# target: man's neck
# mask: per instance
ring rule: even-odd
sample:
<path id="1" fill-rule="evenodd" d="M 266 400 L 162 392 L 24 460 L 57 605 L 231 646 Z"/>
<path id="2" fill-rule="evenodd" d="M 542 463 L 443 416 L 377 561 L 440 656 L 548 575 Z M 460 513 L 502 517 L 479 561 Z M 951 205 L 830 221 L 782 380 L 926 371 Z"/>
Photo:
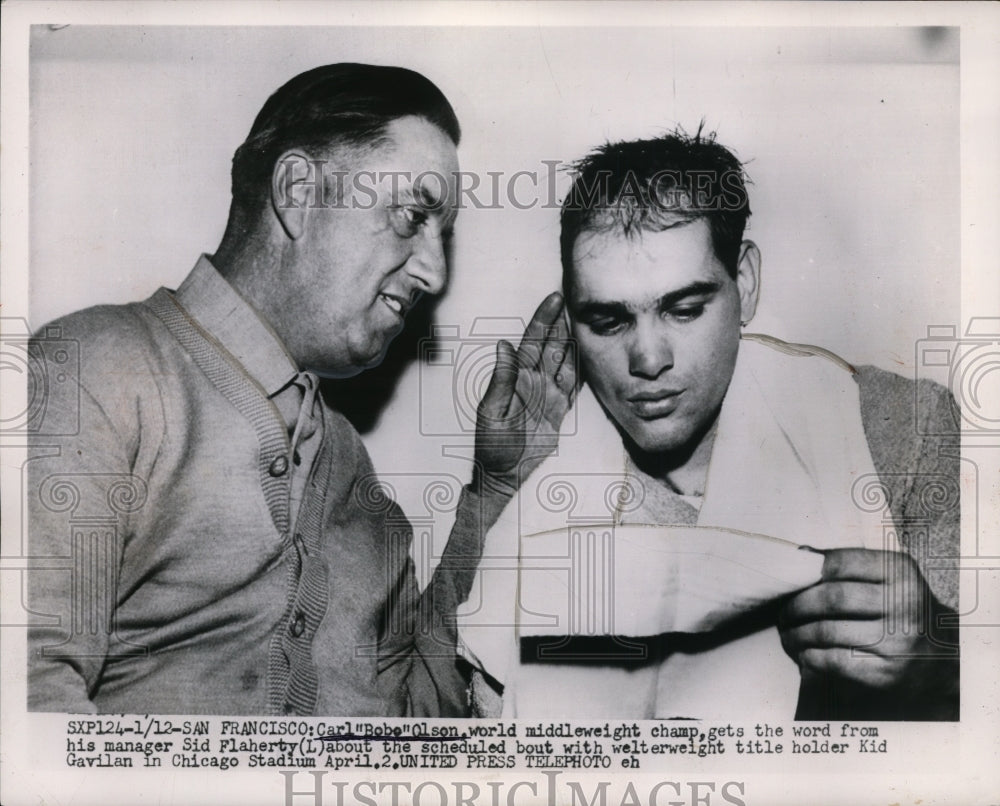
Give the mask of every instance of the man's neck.
<path id="1" fill-rule="evenodd" d="M 270 309 L 276 294 L 273 286 L 280 258 L 266 234 L 259 229 L 240 230 L 231 221 L 225 235 L 216 252 L 209 258 L 217 270 L 245 301 L 274 329 L 275 325 Z"/>
<path id="2" fill-rule="evenodd" d="M 637 467 L 649 476 L 662 482 L 677 494 L 688 496 L 702 496 L 705 490 L 709 466 L 717 428 L 718 415 L 705 430 L 682 449 L 676 451 L 652 453 L 643 451 L 626 437 L 625 444 L 630 456 Z"/>

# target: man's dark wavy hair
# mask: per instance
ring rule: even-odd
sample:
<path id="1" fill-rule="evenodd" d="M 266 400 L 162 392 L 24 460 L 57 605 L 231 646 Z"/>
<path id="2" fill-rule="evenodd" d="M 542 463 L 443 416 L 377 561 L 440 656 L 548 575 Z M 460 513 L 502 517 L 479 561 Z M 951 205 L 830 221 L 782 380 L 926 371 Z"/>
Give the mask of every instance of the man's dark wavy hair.
<path id="1" fill-rule="evenodd" d="M 318 67 L 297 75 L 272 94 L 258 114 L 245 141 L 235 152 L 232 163 L 232 193 L 234 205 L 245 213 L 258 213 L 267 202 L 273 169 L 279 156 L 291 148 L 300 148 L 316 158 L 328 155 L 333 148 L 375 149 L 388 142 L 386 129 L 393 120 L 408 116 L 418 116 L 437 126 L 457 145 L 461 135 L 459 123 L 450 103 L 436 85 L 419 73 L 404 68 L 350 63 L 339 63 Z"/>
<path id="2" fill-rule="evenodd" d="M 703 218 L 708 222 L 715 254 L 730 275 L 735 278 L 743 234 L 750 212 L 743 165 L 730 150 L 716 142 L 715 132 L 704 134 L 701 126 L 692 137 L 681 129 L 657 138 L 605 144 L 571 166 L 574 179 L 562 206 L 560 243 L 564 290 L 569 290 L 574 245 L 582 232 L 618 232 L 628 238 L 644 232 L 657 232 Z"/>

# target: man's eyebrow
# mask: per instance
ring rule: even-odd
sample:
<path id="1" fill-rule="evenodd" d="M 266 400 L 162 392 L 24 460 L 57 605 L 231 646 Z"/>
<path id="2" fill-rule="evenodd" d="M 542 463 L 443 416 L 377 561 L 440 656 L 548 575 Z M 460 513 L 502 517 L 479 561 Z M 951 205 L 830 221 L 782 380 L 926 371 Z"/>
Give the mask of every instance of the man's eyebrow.
<path id="1" fill-rule="evenodd" d="M 692 296 L 711 295 L 719 291 L 721 287 L 721 283 L 714 281 L 695 281 L 679 289 L 669 292 L 661 297 L 658 302 L 660 308 L 668 308 L 685 299 Z"/>
<path id="2" fill-rule="evenodd" d="M 440 211 L 444 209 L 446 197 L 438 196 L 424 184 L 411 186 L 411 192 L 420 204 L 426 208 L 433 211 Z"/>
<path id="3" fill-rule="evenodd" d="M 450 237 L 453 233 L 454 225 L 458 212 L 457 208 L 445 204 L 445 197 L 439 197 L 423 184 L 411 186 L 410 194 L 426 211 L 440 215 L 442 219 L 441 231 L 444 237 Z"/>
<path id="4" fill-rule="evenodd" d="M 585 299 L 572 307 L 571 313 L 578 318 L 604 316 L 632 316 L 632 309 L 623 302 Z M 655 302 L 658 308 L 668 308 L 673 306 L 689 297 L 714 294 L 720 290 L 722 284 L 715 281 L 696 281 L 663 295 Z"/>
<path id="5" fill-rule="evenodd" d="M 594 318 L 610 316 L 621 318 L 631 316 L 631 312 L 627 305 L 621 302 L 590 300 L 585 300 L 571 306 L 570 313 L 577 318 Z"/>

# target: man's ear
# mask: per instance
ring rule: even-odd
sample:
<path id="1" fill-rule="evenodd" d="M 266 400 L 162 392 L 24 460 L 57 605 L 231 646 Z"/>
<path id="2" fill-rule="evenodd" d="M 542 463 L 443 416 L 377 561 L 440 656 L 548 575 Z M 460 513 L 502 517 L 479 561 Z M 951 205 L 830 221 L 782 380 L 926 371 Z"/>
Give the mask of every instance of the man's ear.
<path id="1" fill-rule="evenodd" d="M 745 239 L 741 245 L 737 268 L 737 275 L 736 280 L 740 298 L 742 324 L 748 323 L 755 314 L 760 291 L 760 280 L 761 258 L 760 251 L 754 242 Z"/>
<path id="2" fill-rule="evenodd" d="M 314 165 L 302 151 L 288 151 L 281 155 L 276 162 L 272 173 L 271 192 L 271 203 L 273 212 L 290 239 L 295 240 L 301 237 L 305 230 L 306 222 L 310 208 L 323 200 L 316 200 L 317 189 L 322 187 L 323 176 L 316 177 L 312 174 L 319 169 L 318 165 Z"/>

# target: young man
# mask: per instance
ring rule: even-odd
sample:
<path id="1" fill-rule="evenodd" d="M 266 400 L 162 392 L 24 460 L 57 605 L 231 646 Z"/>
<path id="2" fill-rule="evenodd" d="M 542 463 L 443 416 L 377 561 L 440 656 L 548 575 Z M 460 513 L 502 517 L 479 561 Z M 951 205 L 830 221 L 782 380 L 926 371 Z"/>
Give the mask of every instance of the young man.
<path id="1" fill-rule="evenodd" d="M 453 609 L 467 591 L 483 533 L 515 488 L 522 455 L 541 457 L 537 442 L 566 409 L 573 385 L 572 361 L 560 373 L 558 320 L 561 303 L 555 294 L 541 306 L 519 354 L 501 344 L 497 371 L 482 403 L 474 479 L 459 501 L 456 524 L 437 574 L 421 596 L 409 556 L 411 533 L 402 511 L 382 494 L 358 433 L 317 394 L 317 375 L 346 377 L 378 363 L 419 297 L 441 293 L 448 281 L 444 245 L 454 221 L 459 124 L 448 101 L 428 79 L 402 68 L 335 63 L 293 77 L 266 102 L 232 161 L 232 204 L 224 238 L 213 256 L 202 256 L 176 293 L 163 288 L 143 303 L 85 310 L 54 323 L 62 339 L 80 343 L 80 369 L 48 397 L 29 473 L 29 540 L 39 566 L 30 573 L 29 709 L 49 711 L 230 714 L 463 715 L 467 708 L 464 681 L 455 665 Z M 548 411 L 522 406 L 525 384 L 544 387 Z M 57 360 L 42 338 L 32 348 L 40 360 Z"/>
<path id="2" fill-rule="evenodd" d="M 486 540 L 482 572 L 462 616 L 462 636 L 470 658 L 484 674 L 475 687 L 482 711 L 534 717 L 786 718 L 957 719 L 958 659 L 953 617 L 957 602 L 957 573 L 946 566 L 958 556 L 958 458 L 925 434 L 958 433 L 948 392 L 927 382 L 914 383 L 871 367 L 855 368 L 830 353 L 742 332 L 754 315 L 760 286 L 760 252 L 743 234 L 750 212 L 741 164 L 727 149 L 700 133 L 608 145 L 580 161 L 560 218 L 563 285 L 585 385 L 560 437 L 559 454 L 548 459 L 505 511 Z M 509 556 L 518 556 L 518 575 L 503 571 Z"/>

